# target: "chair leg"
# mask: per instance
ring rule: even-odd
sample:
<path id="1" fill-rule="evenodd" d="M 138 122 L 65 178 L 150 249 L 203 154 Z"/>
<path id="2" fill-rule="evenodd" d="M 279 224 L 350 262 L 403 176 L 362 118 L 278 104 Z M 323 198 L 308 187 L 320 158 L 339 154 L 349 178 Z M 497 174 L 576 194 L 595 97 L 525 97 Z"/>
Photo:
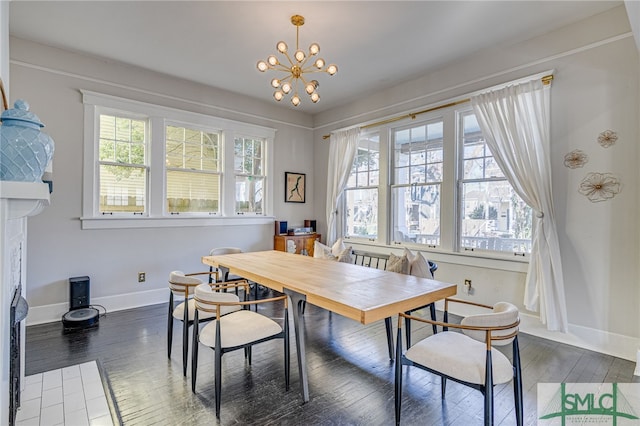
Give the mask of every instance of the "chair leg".
<path id="1" fill-rule="evenodd" d="M 288 309 L 285 308 L 284 315 L 284 347 L 285 355 L 284 353 L 285 361 L 285 379 L 286 391 L 288 391 L 290 386 L 290 349 L 289 328 L 288 313 Z"/>
<path id="2" fill-rule="evenodd" d="M 195 389 L 197 373 L 198 352 L 199 344 L 198 346 L 199 330 L 199 323 L 198 312 L 197 309 L 194 313 L 193 335 L 192 348 L 192 375 L 191 379 L 192 387 L 192 392 L 195 393 Z"/>
<path id="3" fill-rule="evenodd" d="M 172 347 L 173 327 L 173 293 L 174 292 L 170 291 L 170 295 L 168 309 L 168 318 L 167 329 L 168 357 L 170 360 L 171 356 Z"/>
<path id="4" fill-rule="evenodd" d="M 387 338 L 389 357 L 392 362 L 394 359 L 394 345 L 393 338 L 392 321 L 391 317 L 387 317 L 386 319 L 385 317 L 385 323 Z"/>
<path id="5" fill-rule="evenodd" d="M 188 306 L 188 301 L 186 298 L 185 300 L 183 324 L 183 376 L 186 377 L 187 373 L 188 351 L 189 346 L 188 343 L 188 336 L 189 322 L 188 315 L 189 317 Z"/>
<path id="6" fill-rule="evenodd" d="M 402 335 L 400 327 L 397 334 L 396 351 L 395 380 L 394 394 L 395 398 L 395 415 L 396 425 L 400 424 L 401 409 L 402 395 Z"/>
<path id="7" fill-rule="evenodd" d="M 519 353 L 519 346 L 518 341 L 516 336 L 513 342 L 513 354 L 514 376 L 514 398 L 515 402 L 516 422 L 518 426 L 523 426 L 523 399 L 522 386 L 521 365 Z"/>
<path id="8" fill-rule="evenodd" d="M 431 318 L 432 321 L 436 321 L 436 312 L 435 303 L 432 303 L 429 305 Z M 433 334 L 437 334 L 437 328 L 435 324 L 432 324 L 432 328 Z"/>
<path id="9" fill-rule="evenodd" d="M 484 422 L 485 426 L 489 426 L 493 425 L 493 390 L 492 367 L 492 362 L 491 351 L 487 350 L 486 358 L 485 373 L 485 385 L 484 418 Z"/>
<path id="10" fill-rule="evenodd" d="M 215 398 L 216 416 L 219 420 L 220 416 L 221 396 L 221 359 L 222 355 L 220 329 L 220 325 L 219 321 L 216 321 L 216 336 L 215 359 Z"/>

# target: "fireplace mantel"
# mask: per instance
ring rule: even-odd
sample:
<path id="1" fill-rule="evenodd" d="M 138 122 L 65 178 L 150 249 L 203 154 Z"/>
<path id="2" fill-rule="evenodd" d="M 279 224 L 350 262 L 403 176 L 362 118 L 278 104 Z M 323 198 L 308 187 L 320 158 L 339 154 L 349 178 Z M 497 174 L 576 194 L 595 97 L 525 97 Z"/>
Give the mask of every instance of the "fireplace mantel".
<path id="1" fill-rule="evenodd" d="M 27 229 L 27 217 L 39 214 L 50 202 L 49 185 L 41 182 L 26 182 L 0 181 L 0 312 L 4 312 L 0 317 L 0 365 L 2 369 L 0 373 L 2 380 L 0 384 L 0 424 L 11 424 L 9 409 L 9 317 L 8 313 L 12 298 L 15 291 L 21 285 L 23 297 L 26 293 Z M 22 340 L 20 354 L 23 362 L 24 360 L 24 340 Z M 21 363 L 21 377 L 24 378 L 24 362 Z M 24 333 L 24 321 L 21 326 L 21 332 Z M 21 378 L 20 383 L 25 383 Z"/>
<path id="2" fill-rule="evenodd" d="M 8 181 L 0 181 L 0 199 L 6 199 L 8 203 L 7 219 L 16 219 L 35 215 L 41 212 L 50 203 L 49 186 L 44 183 L 18 182 Z"/>

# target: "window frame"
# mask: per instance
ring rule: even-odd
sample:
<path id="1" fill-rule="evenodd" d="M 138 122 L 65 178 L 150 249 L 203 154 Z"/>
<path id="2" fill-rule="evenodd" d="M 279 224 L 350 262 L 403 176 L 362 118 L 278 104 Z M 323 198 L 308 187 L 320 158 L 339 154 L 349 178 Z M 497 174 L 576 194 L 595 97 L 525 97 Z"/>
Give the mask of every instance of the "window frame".
<path id="1" fill-rule="evenodd" d="M 386 218 L 384 218 L 384 214 L 381 210 L 381 199 L 386 199 L 387 195 L 387 191 L 385 185 L 381 185 L 381 182 L 385 182 L 387 177 L 386 167 L 383 167 L 383 158 L 389 158 L 386 154 L 386 149 L 378 149 L 378 169 L 373 169 L 378 171 L 378 185 L 345 186 L 345 187 L 339 202 L 339 210 L 345 213 L 340 216 L 339 227 L 344 238 L 354 242 L 382 242 L 387 239 L 386 222 Z M 371 189 L 377 190 L 378 205 L 376 210 L 377 220 L 376 226 L 377 230 L 376 237 L 374 238 L 355 235 L 347 235 L 348 218 L 347 217 L 348 210 L 347 201 L 347 192 L 358 190 L 370 190 Z M 372 135 L 377 135 L 379 148 L 385 146 L 383 142 L 384 137 L 382 133 L 376 129 L 371 130 L 360 134 L 354 158 L 354 165 L 358 158 L 358 151 L 360 148 L 360 142 L 364 140 L 369 140 Z M 367 175 L 369 176 L 371 169 L 367 167 Z M 353 172 L 353 164 L 351 169 Z"/>
<path id="2" fill-rule="evenodd" d="M 165 159 L 163 170 L 164 174 L 164 186 L 165 196 L 163 201 L 164 213 L 165 216 L 188 216 L 192 217 L 213 216 L 220 216 L 222 211 L 222 200 L 224 195 L 223 180 L 224 176 L 222 164 L 223 164 L 223 158 L 222 150 L 224 143 L 223 133 L 221 129 L 171 120 L 165 120 L 163 136 Z M 217 175 L 219 178 L 219 189 L 220 195 L 218 201 L 219 206 L 217 211 L 205 212 L 172 212 L 168 210 L 167 199 L 168 181 L 168 171 L 176 171 L 187 170 L 186 168 L 170 167 L 166 167 L 166 150 L 167 142 L 166 135 L 168 126 L 179 127 L 204 133 L 217 133 L 219 138 L 218 145 L 218 171 L 193 170 L 187 173 L 199 173 L 211 175 Z"/>
<path id="3" fill-rule="evenodd" d="M 410 127 L 416 124 L 413 118 L 388 121 L 376 126 L 367 127 L 367 132 L 380 132 L 380 178 L 378 204 L 378 238 L 374 240 L 344 236 L 344 226 L 340 228 L 344 238 L 354 244 L 399 248 L 406 247 L 410 249 L 436 254 L 435 258 L 475 266 L 525 272 L 530 254 L 484 250 L 465 251 L 460 246 L 461 206 L 462 189 L 459 176 L 463 171 L 461 166 L 463 154 L 459 136 L 458 113 L 471 110 L 470 104 L 460 105 L 456 103 L 451 106 L 436 109 L 420 117 L 420 122 L 427 123 L 439 118 L 443 119 L 443 174 L 441 182 L 441 216 L 440 245 L 435 247 L 429 244 L 420 244 L 408 241 L 394 241 L 393 234 L 392 203 L 394 163 L 393 155 L 393 132 L 397 129 Z M 339 220 L 345 223 L 346 205 L 344 194 L 339 205 L 342 212 Z"/>
<path id="4" fill-rule="evenodd" d="M 259 176 L 263 182 L 262 188 L 265 192 L 265 185 L 267 181 L 266 164 L 267 153 L 266 149 L 267 145 L 267 141 L 263 138 L 236 133 L 233 138 L 234 148 L 233 153 L 229 156 L 233 157 L 234 163 L 231 174 L 234 185 L 234 189 L 236 189 L 237 179 L 239 177 L 255 177 Z M 244 140 L 249 139 L 254 141 L 259 140 L 262 144 L 261 152 L 262 154 L 261 160 L 262 164 L 261 168 L 262 170 L 262 174 L 258 175 L 251 173 L 239 173 L 235 168 L 235 161 L 236 157 L 235 152 L 235 143 L 237 139 L 242 139 Z M 233 210 L 235 215 L 248 216 L 260 216 L 264 213 L 250 212 L 241 212 L 237 210 L 237 200 L 234 196 L 234 201 Z M 267 202 L 266 198 L 263 194 L 262 201 L 263 205 L 262 210 L 265 211 Z M 252 160 L 257 157 L 252 156 Z M 245 154 L 244 149 L 242 154 Z"/>
<path id="5" fill-rule="evenodd" d="M 273 156 L 275 129 L 178 109 L 118 97 L 85 90 L 81 90 L 83 99 L 84 115 L 83 193 L 81 223 L 83 229 L 137 228 L 160 227 L 252 225 L 272 223 L 273 219 Z M 147 193 L 147 215 L 100 215 L 98 208 L 99 183 L 97 173 L 99 114 L 108 110 L 117 115 L 122 113 L 138 117 L 148 117 L 148 128 L 149 134 L 147 154 L 145 160 L 148 166 Z M 166 210 L 166 202 L 165 131 L 168 124 L 190 126 L 200 129 L 217 130 L 221 132 L 221 188 L 220 215 L 194 214 L 170 215 Z M 259 215 L 236 215 L 233 164 L 233 141 L 236 134 L 264 140 L 264 182 L 263 213 Z"/>
<path id="6" fill-rule="evenodd" d="M 465 183 L 488 183 L 505 182 L 512 187 L 507 178 L 501 170 L 502 176 L 485 176 L 482 178 L 465 178 L 464 173 L 464 163 L 465 159 L 464 146 L 464 116 L 472 114 L 475 115 L 471 106 L 455 108 L 456 141 L 455 142 L 458 154 L 456 157 L 457 164 L 456 171 L 457 190 L 456 219 L 456 227 L 454 247 L 457 252 L 464 253 L 476 253 L 480 255 L 487 255 L 497 257 L 519 257 L 527 260 L 531 257 L 529 252 L 492 250 L 475 247 L 467 247 L 463 245 L 463 238 L 462 233 L 464 209 L 464 192 L 463 188 Z M 483 157 L 476 157 L 485 160 L 489 157 L 485 153 Z M 485 149 L 489 149 L 485 141 Z M 495 157 L 491 152 L 491 158 Z M 495 164 L 499 169 L 499 164 Z"/>

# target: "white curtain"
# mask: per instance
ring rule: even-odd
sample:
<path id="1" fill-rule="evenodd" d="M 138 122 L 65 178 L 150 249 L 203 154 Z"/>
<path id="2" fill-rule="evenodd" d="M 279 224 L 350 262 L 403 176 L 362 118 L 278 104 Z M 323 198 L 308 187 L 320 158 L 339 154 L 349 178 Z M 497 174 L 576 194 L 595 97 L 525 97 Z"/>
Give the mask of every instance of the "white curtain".
<path id="1" fill-rule="evenodd" d="M 544 85 L 540 79 L 475 96 L 471 100 L 480 127 L 492 154 L 516 192 L 534 210 L 534 233 L 532 237 L 532 250 L 526 282 L 524 304 L 528 310 L 539 312 L 541 321 L 549 330 L 567 332 L 568 326 L 561 259 L 553 206 L 551 178 L 550 147 L 550 85 Z"/>
<path id="2" fill-rule="evenodd" d="M 326 240 L 328 245 L 332 245 L 337 238 L 337 205 L 348 179 L 357 149 L 360 131 L 360 128 L 353 128 L 348 130 L 331 133 L 330 138 L 330 148 L 328 160 L 326 213 L 327 217 L 327 235 Z"/>

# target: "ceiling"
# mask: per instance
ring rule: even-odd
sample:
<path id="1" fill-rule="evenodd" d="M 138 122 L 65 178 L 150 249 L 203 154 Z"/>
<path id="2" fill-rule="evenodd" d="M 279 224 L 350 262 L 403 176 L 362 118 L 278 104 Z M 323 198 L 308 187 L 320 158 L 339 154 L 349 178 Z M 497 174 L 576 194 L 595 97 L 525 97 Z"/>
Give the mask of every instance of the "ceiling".
<path id="1" fill-rule="evenodd" d="M 417 77 L 485 48 L 504 46 L 528 39 L 623 4 L 619 1 L 301 1 L 294 2 L 248 1 L 36 1 L 14 0 L 10 2 L 10 34 L 24 39 L 142 67 L 170 75 L 266 100 L 288 108 L 294 108 L 287 98 L 278 104 L 273 100 L 270 82 L 276 72 L 260 73 L 256 68 L 257 61 L 276 53 L 275 45 L 280 39 L 295 47 L 295 28 L 289 20 L 293 14 L 305 16 L 305 25 L 300 28 L 300 47 L 305 50 L 313 41 L 320 44 L 322 57 L 329 63 L 336 63 L 340 69 L 335 76 L 318 75 L 320 102 L 313 104 L 303 92 L 299 110 L 314 114 L 376 91 Z"/>

